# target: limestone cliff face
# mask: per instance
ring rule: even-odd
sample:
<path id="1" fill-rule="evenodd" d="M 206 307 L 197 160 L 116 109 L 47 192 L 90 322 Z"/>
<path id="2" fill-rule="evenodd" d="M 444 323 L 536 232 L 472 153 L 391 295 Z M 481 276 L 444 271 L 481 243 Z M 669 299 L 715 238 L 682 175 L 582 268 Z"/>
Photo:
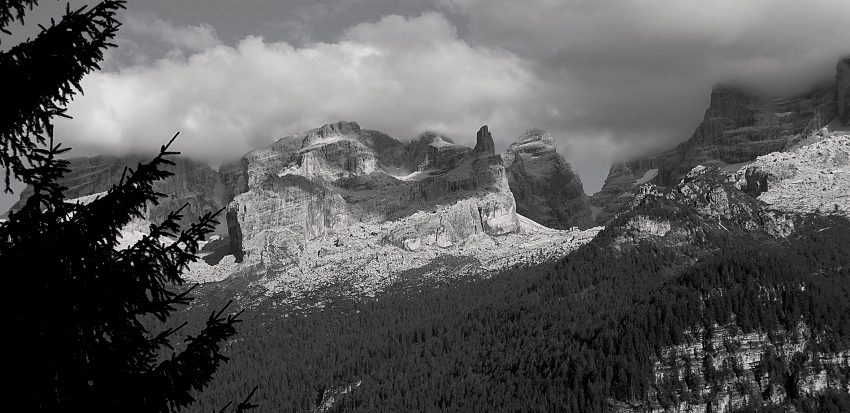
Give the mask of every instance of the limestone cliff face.
<path id="1" fill-rule="evenodd" d="M 478 199 L 461 199 L 448 208 L 438 208 L 432 212 L 418 212 L 402 219 L 404 225 L 386 236 L 392 243 L 409 251 L 415 251 L 424 246 L 431 245 L 444 248 L 462 244 L 471 238 L 479 234 L 502 235 L 515 231 L 518 227 L 518 223 L 515 208 L 508 199 L 509 195 L 504 193 L 489 193 Z"/>
<path id="2" fill-rule="evenodd" d="M 355 224 L 397 221 L 406 223 L 389 234 L 375 234 L 402 248 L 414 250 L 424 245 L 447 247 L 461 243 L 476 235 L 502 235 L 516 230 L 519 225 L 501 158 L 492 153 L 493 142 L 485 128 L 479 133 L 477 150 L 454 144 L 448 138 L 428 132 L 407 147 L 379 132 L 363 130 L 354 122 L 340 122 L 278 140 L 268 147 L 249 152 L 237 163 L 221 168 L 226 193 L 232 195 L 227 214 L 233 255 L 242 255 L 249 265 L 259 265 L 272 272 L 296 265 L 304 247 L 311 239 L 338 232 Z"/>
<path id="3" fill-rule="evenodd" d="M 167 195 L 160 200 L 160 204 L 150 208 L 150 218 L 155 222 L 164 219 L 168 213 L 188 203 L 184 215 L 184 220 L 194 221 L 202 213 L 219 210 L 225 206 L 223 195 L 223 186 L 217 173 L 209 165 L 184 158 L 178 158 L 173 160 L 176 164 L 170 169 L 175 175 L 154 185 L 155 190 Z M 224 216 L 219 216 L 218 220 L 224 223 Z"/>
<path id="4" fill-rule="evenodd" d="M 663 348 L 654 363 L 649 394 L 650 403 L 616 401 L 612 402 L 612 410 L 619 413 L 636 412 L 670 412 L 729 413 L 751 404 L 769 404 L 780 405 L 792 397 L 803 394 L 816 394 L 828 388 L 850 392 L 850 382 L 845 372 L 850 368 L 850 351 L 820 353 L 812 349 L 817 347 L 808 345 L 816 339 L 806 325 L 801 324 L 791 331 L 758 331 L 743 333 L 735 326 L 715 326 L 710 331 L 700 328 L 686 333 L 682 344 Z"/>
<path id="5" fill-rule="evenodd" d="M 217 172 L 206 164 L 179 157 L 170 158 L 175 165 L 165 167 L 173 176 L 154 184 L 154 190 L 166 194 L 165 198 L 160 199 L 159 204 L 148 208 L 146 213 L 148 219 L 154 222 L 162 222 L 170 212 L 178 209 L 186 203 L 190 204 L 183 210 L 184 220 L 192 221 L 205 212 L 216 211 L 224 206 L 224 187 L 221 183 Z M 103 155 L 93 157 L 75 158 L 70 160 L 70 171 L 58 183 L 68 188 L 65 192 L 66 198 L 73 199 L 100 193 L 107 191 L 119 182 L 125 167 L 136 169 L 138 164 L 150 161 L 151 157 L 134 155 L 122 157 Z M 20 209 L 32 193 L 32 189 L 28 186 L 21 194 L 21 199 L 10 209 L 14 211 Z"/>
<path id="6" fill-rule="evenodd" d="M 420 277 L 446 278 L 487 274 L 513 266 L 556 259 L 590 240 L 601 228 L 565 232 L 547 228 L 518 215 L 502 156 L 494 153 L 494 141 L 486 125 L 478 131 L 474 149 L 455 144 L 449 138 L 429 132 L 407 146 L 380 132 L 361 129 L 355 122 L 339 122 L 280 139 L 269 146 L 245 154 L 238 161 L 222 165 L 217 173 L 206 165 L 178 158 L 173 169 L 177 176 L 156 185 L 159 191 L 170 195 L 160 206 L 150 209 L 150 220 L 161 220 L 167 213 L 189 201 L 186 219 L 194 220 L 201 213 L 226 206 L 221 233 L 203 246 L 201 261 L 194 263 L 183 277 L 192 282 L 234 282 L 249 291 L 296 301 L 319 290 L 337 294 L 342 288 L 354 295 L 375 294 L 397 282 L 419 282 Z M 74 160 L 71 172 L 61 184 L 69 187 L 68 198 L 91 198 L 117 182 L 125 165 L 133 166 L 144 157 L 99 157 Z M 128 242 L 141 236 L 147 226 L 137 222 L 125 229 Z M 516 159 L 529 155 L 523 151 Z"/>
<path id="7" fill-rule="evenodd" d="M 230 251 L 235 255 L 252 254 L 270 270 L 289 263 L 287 257 L 297 253 L 299 247 L 304 245 L 308 240 L 348 225 L 351 219 L 351 214 L 343 198 L 331 188 L 323 184 L 298 175 L 285 175 L 280 177 L 272 176 L 238 196 L 228 206 L 228 226 L 230 230 L 231 246 L 239 246 L 242 250 Z"/>
<path id="8" fill-rule="evenodd" d="M 561 155 L 557 153 L 551 134 L 536 130 L 530 130 L 507 148 L 505 152 L 501 155 L 507 171 L 509 185 L 516 201 L 518 213 L 548 227 L 559 229 L 568 229 L 572 227 L 586 228 L 591 225 L 590 209 L 587 204 L 581 180 Z"/>
<path id="9" fill-rule="evenodd" d="M 838 116 L 835 85 L 827 85 L 792 98 L 776 99 L 761 99 L 727 87 L 716 88 L 712 93 L 711 103 L 702 122 L 690 139 L 678 147 L 671 153 L 666 153 L 654 162 L 659 166 L 659 182 L 666 185 L 675 182 L 685 172 L 698 164 L 721 166 L 752 161 L 757 156 L 781 150 L 824 127 Z"/>
<path id="10" fill-rule="evenodd" d="M 810 135 L 831 124 L 847 106 L 841 103 L 846 96 L 848 84 L 843 63 L 839 63 L 836 84 L 820 86 L 798 96 L 778 99 L 766 99 L 753 96 L 730 87 L 717 87 L 712 91 L 710 103 L 703 120 L 689 139 L 676 147 L 660 154 L 636 159 L 612 166 L 603 188 L 591 198 L 591 203 L 597 212 L 595 220 L 600 223 L 607 222 L 634 194 L 634 187 L 647 182 L 669 187 L 675 184 L 696 165 L 715 166 L 731 169 L 742 163 L 751 162 L 759 156 L 792 148 Z"/>

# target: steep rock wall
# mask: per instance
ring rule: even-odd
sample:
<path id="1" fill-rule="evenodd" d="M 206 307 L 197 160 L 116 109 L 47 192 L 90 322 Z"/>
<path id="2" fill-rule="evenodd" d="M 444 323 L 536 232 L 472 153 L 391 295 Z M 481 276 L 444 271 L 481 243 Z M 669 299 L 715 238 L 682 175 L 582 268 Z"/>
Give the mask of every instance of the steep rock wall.
<path id="1" fill-rule="evenodd" d="M 509 185 L 516 201 L 518 213 L 548 227 L 558 229 L 568 229 L 572 227 L 586 228 L 591 225 L 590 211 L 580 178 L 560 154 L 558 154 L 551 135 L 540 130 L 531 130 L 509 146 L 501 156 L 507 172 Z"/>
<path id="2" fill-rule="evenodd" d="M 710 331 L 700 328 L 686 333 L 683 344 L 663 348 L 654 363 L 652 370 L 652 387 L 648 395 L 651 403 L 614 401 L 612 410 L 619 413 L 636 412 L 661 412 L 728 413 L 748 405 L 782 404 L 792 397 L 808 394 L 815 394 L 829 388 L 850 392 L 850 381 L 847 375 L 850 370 L 850 350 L 823 353 L 815 351 L 808 344 L 813 338 L 811 332 L 803 323 L 793 330 L 768 332 L 758 331 L 743 333 L 735 326 L 715 326 Z"/>
<path id="3" fill-rule="evenodd" d="M 608 222 L 628 201 L 634 194 L 634 188 L 650 175 L 649 182 L 664 186 L 672 186 L 696 165 L 714 166 L 737 169 L 738 164 L 754 161 L 758 156 L 793 148 L 812 134 L 829 125 L 847 111 L 846 99 L 849 82 L 843 59 L 838 65 L 835 83 L 816 87 L 805 93 L 792 97 L 776 99 L 760 98 L 725 85 L 712 89 L 710 104 L 705 113 L 704 118 L 689 139 L 671 150 L 652 156 L 643 157 L 626 162 L 612 165 L 602 189 L 591 198 L 591 205 L 599 211 L 595 218 L 598 223 Z"/>
<path id="4" fill-rule="evenodd" d="M 477 235 L 502 235 L 516 230 L 519 226 L 501 157 L 492 154 L 492 138 L 484 127 L 479 133 L 477 150 L 460 146 L 437 134 L 425 134 L 406 148 L 373 131 L 363 132 L 356 123 L 340 122 L 300 134 L 284 138 L 267 147 L 245 155 L 240 162 L 223 169 L 223 180 L 233 198 L 228 207 L 228 226 L 231 232 L 233 254 L 243 254 L 249 265 L 261 265 L 271 272 L 295 265 L 306 243 L 311 240 L 341 230 L 357 223 L 377 223 L 411 217 L 392 234 L 374 234 L 409 250 L 411 245 L 453 246 Z M 404 178 L 403 174 L 419 172 L 417 179 Z"/>

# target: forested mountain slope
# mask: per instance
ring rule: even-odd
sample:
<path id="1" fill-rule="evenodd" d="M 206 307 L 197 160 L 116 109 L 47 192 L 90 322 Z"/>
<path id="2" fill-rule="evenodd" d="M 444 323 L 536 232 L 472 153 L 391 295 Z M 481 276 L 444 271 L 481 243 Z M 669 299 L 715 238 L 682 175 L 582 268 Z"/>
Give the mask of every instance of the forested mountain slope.
<path id="1" fill-rule="evenodd" d="M 308 310 L 269 308 L 266 301 L 248 309 L 242 335 L 230 347 L 231 360 L 196 411 L 206 411 L 254 384 L 261 386 L 256 399 L 271 411 L 304 412 L 313 409 L 347 412 L 443 411 L 447 412 L 550 411 L 581 412 L 612 411 L 762 411 L 794 405 L 797 411 L 827 411 L 849 407 L 850 352 L 850 223 L 842 216 L 817 214 L 785 216 L 794 230 L 780 233 L 763 224 L 760 213 L 776 214 L 726 181 L 718 182 L 709 168 L 682 183 L 701 195 L 724 192 L 727 203 L 699 203 L 680 192 L 647 191 L 641 200 L 618 216 L 592 241 L 561 260 L 509 270 L 485 280 L 455 282 L 429 289 L 401 289 L 369 301 L 339 301 Z M 194 309 L 227 297 L 227 291 L 210 288 Z M 720 216 L 711 205 L 726 205 L 739 213 Z"/>

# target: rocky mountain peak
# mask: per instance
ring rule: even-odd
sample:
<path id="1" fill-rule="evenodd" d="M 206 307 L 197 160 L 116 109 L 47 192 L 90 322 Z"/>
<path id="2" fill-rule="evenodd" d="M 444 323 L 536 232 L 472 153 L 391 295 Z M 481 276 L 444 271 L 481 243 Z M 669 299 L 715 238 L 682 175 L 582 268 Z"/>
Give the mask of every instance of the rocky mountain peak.
<path id="1" fill-rule="evenodd" d="M 418 143 L 421 145 L 429 145 L 440 146 L 446 144 L 455 144 L 453 140 L 448 137 L 432 131 L 426 131 L 419 136 Z"/>
<path id="2" fill-rule="evenodd" d="M 554 139 L 550 133 L 537 129 L 533 129 L 528 131 L 520 137 L 506 149 L 502 156 L 505 164 L 509 165 L 515 161 L 516 154 L 521 153 L 536 156 L 555 153 Z"/>
<path id="3" fill-rule="evenodd" d="M 451 138 L 432 132 L 427 132 L 420 135 L 419 141 L 413 141 L 407 149 L 408 157 L 408 169 L 416 171 L 422 171 L 432 169 L 444 169 L 453 167 L 459 165 L 473 149 L 456 144 Z"/>
<path id="4" fill-rule="evenodd" d="M 411 141 L 409 148 L 409 153 L 413 153 L 421 148 L 430 147 L 439 148 L 449 146 L 455 146 L 460 147 L 461 145 L 456 144 L 452 138 L 432 131 L 421 133 L 418 140 Z"/>
<path id="5" fill-rule="evenodd" d="M 373 254 L 394 257 L 391 265 L 399 271 L 425 264 L 437 249 L 473 246 L 483 237 L 513 234 L 520 226 L 504 169 L 498 156 L 484 156 L 489 138 L 490 154 L 493 146 L 489 133 L 481 133 L 479 139 L 482 155 L 470 156 L 474 149 L 453 143 L 448 137 L 432 132 L 425 133 L 407 145 L 377 131 L 360 129 L 354 122 L 339 122 L 280 139 L 272 145 L 246 154 L 238 164 L 224 168 L 222 178 L 228 189 L 227 223 L 230 240 L 227 252 L 233 255 L 239 267 L 228 271 L 258 272 L 269 274 L 268 282 L 303 282 L 303 274 L 330 273 L 340 277 L 366 265 L 382 267 L 373 274 L 385 273 L 387 262 Z M 401 249 L 412 255 L 399 256 Z"/>
<path id="6" fill-rule="evenodd" d="M 319 128 L 313 129 L 304 133 L 304 137 L 302 142 L 302 146 L 306 147 L 331 138 L 345 136 L 357 136 L 361 134 L 360 126 L 355 122 L 338 121 L 340 122 L 326 124 Z"/>
<path id="7" fill-rule="evenodd" d="M 483 125 L 477 133 L 476 141 L 476 145 L 472 153 L 479 154 L 486 154 L 491 155 L 495 154 L 495 145 L 491 134 L 488 129 L 488 125 Z"/>
<path id="8" fill-rule="evenodd" d="M 590 210 L 587 204 L 581 180 L 562 156 L 557 153 L 552 135 L 544 131 L 535 129 L 527 132 L 510 145 L 501 156 L 508 175 L 508 182 L 517 204 L 517 212 L 541 224 L 558 229 L 568 229 L 572 227 L 588 227 L 590 223 Z"/>
<path id="9" fill-rule="evenodd" d="M 339 121 L 335 123 L 326 124 L 319 128 L 314 130 L 312 134 L 321 137 L 353 135 L 357 135 L 362 132 L 358 123 L 354 122 Z"/>
<path id="10" fill-rule="evenodd" d="M 526 148 L 537 147 L 554 147 L 554 137 L 549 133 L 539 129 L 531 129 L 521 136 L 511 146 L 518 150 L 522 150 Z"/>

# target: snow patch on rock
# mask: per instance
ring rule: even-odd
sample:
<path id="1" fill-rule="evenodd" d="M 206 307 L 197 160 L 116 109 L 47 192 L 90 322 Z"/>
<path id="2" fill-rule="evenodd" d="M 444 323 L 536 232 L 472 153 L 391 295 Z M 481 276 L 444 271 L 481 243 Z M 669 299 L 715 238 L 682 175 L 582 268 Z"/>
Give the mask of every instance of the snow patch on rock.
<path id="1" fill-rule="evenodd" d="M 658 171 L 657 167 L 656 169 L 651 169 L 645 172 L 644 176 L 634 182 L 633 186 L 636 186 L 641 185 L 648 182 L 657 176 L 658 172 Z"/>

